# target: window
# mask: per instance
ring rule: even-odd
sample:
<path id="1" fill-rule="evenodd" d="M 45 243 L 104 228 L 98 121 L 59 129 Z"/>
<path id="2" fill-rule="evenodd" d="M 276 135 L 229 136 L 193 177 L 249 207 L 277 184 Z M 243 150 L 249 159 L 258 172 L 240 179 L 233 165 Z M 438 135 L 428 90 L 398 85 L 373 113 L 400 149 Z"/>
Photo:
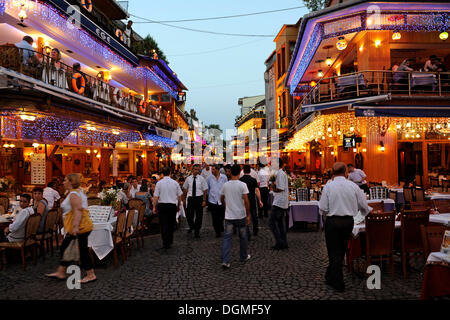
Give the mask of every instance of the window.
<path id="1" fill-rule="evenodd" d="M 150 100 L 155 101 L 159 101 L 159 95 L 151 95 L 150 98 Z"/>
<path id="2" fill-rule="evenodd" d="M 283 76 L 286 72 L 286 50 L 285 46 L 283 46 L 282 51 L 282 74 Z"/>
<path id="3" fill-rule="evenodd" d="M 161 102 L 170 102 L 171 100 L 171 96 L 167 94 L 162 94 L 161 97 Z"/>
<path id="4" fill-rule="evenodd" d="M 281 62 L 282 64 L 281 58 L 281 54 L 279 51 L 277 54 L 277 63 L 276 61 L 277 67 L 277 79 L 281 77 L 282 75 L 282 71 Z"/>

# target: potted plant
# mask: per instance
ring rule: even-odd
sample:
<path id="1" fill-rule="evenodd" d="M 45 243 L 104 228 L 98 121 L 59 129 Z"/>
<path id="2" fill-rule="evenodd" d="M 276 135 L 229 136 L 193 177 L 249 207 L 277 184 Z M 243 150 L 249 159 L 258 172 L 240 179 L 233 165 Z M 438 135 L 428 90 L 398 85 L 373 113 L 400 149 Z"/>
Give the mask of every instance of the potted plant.
<path id="1" fill-rule="evenodd" d="M 104 206 L 112 206 L 116 203 L 117 199 L 118 191 L 113 189 L 104 189 L 103 191 L 99 193 L 99 198 L 102 200 L 101 203 Z"/>

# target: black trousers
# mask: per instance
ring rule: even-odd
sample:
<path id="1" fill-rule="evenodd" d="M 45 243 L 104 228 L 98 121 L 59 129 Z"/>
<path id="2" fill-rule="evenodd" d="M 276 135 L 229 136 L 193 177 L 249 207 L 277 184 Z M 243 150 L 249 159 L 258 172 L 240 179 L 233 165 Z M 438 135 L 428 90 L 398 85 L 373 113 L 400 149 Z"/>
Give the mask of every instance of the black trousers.
<path id="1" fill-rule="evenodd" d="M 186 215 L 187 221 L 190 229 L 195 231 L 195 234 L 199 234 L 200 230 L 202 226 L 203 212 L 202 201 L 203 203 L 203 196 L 198 196 L 200 197 L 189 197 L 188 199 L 188 203 Z"/>
<path id="2" fill-rule="evenodd" d="M 263 208 L 259 208 L 259 217 L 262 217 L 264 213 L 264 217 L 268 217 L 268 212 L 269 204 L 268 206 L 269 192 L 269 188 L 267 187 L 262 187 L 264 188 L 260 188 L 261 198 L 262 204 L 263 202 Z"/>
<path id="3" fill-rule="evenodd" d="M 158 213 L 160 225 L 162 241 L 163 243 L 163 247 L 167 249 L 173 244 L 173 236 L 176 220 L 177 209 L 177 205 L 169 203 L 158 203 Z"/>
<path id="4" fill-rule="evenodd" d="M 255 205 L 254 207 L 250 206 L 251 220 L 252 220 L 253 228 L 253 234 L 256 235 L 258 234 L 259 227 L 258 222 L 257 208 Z"/>
<path id="5" fill-rule="evenodd" d="M 78 238 L 80 255 L 80 263 L 81 267 L 85 270 L 89 270 L 93 269 L 93 266 L 89 251 L 88 244 L 88 237 L 91 232 L 80 234 L 77 236 L 66 234 L 61 245 L 61 257 L 63 257 L 64 252 L 72 240 Z M 61 261 L 59 265 L 67 267 L 75 263 L 70 262 L 65 262 Z"/>
<path id="6" fill-rule="evenodd" d="M 224 205 L 221 205 L 210 203 L 209 202 L 208 206 L 211 212 L 213 227 L 215 231 L 216 234 L 218 235 L 223 232 L 224 232 L 224 223 L 225 209 Z"/>
<path id="7" fill-rule="evenodd" d="M 342 267 L 343 269 L 343 262 L 346 251 L 353 227 L 354 221 L 352 216 L 332 216 L 326 218 L 325 225 L 325 235 L 329 261 L 329 264 L 326 272 L 325 279 L 331 284 L 338 287 L 344 287 L 343 274 Z"/>

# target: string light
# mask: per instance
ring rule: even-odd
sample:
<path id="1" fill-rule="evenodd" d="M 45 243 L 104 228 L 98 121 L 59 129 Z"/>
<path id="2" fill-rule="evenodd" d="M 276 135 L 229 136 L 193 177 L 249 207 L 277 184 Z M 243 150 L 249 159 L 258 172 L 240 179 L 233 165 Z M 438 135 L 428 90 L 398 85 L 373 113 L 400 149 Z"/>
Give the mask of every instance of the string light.
<path id="1" fill-rule="evenodd" d="M 395 40 L 400 40 L 401 38 L 401 33 L 397 31 L 393 33 L 392 38 L 395 42 Z"/>
<path id="2" fill-rule="evenodd" d="M 449 36 L 448 34 L 449 33 L 445 31 L 441 33 L 440 34 L 439 36 L 440 40 L 445 41 L 447 40 Z"/>

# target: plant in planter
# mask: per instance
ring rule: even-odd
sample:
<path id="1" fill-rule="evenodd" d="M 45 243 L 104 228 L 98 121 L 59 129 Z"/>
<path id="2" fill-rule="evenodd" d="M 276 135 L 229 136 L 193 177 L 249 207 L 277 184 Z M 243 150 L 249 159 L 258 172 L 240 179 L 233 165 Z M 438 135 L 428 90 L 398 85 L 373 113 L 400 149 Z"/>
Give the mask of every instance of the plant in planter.
<path id="1" fill-rule="evenodd" d="M 4 193 L 9 191 L 14 184 L 15 182 L 13 178 L 9 176 L 8 177 L 2 178 L 0 178 L 0 192 L 4 192 Z"/>
<path id="2" fill-rule="evenodd" d="M 113 189 L 106 189 L 99 193 L 99 198 L 103 201 L 101 201 L 103 206 L 112 206 L 116 203 L 118 194 L 118 191 Z"/>
<path id="3" fill-rule="evenodd" d="M 298 177 L 294 182 L 293 185 L 294 189 L 298 189 L 304 187 L 304 181 L 302 177 Z"/>

